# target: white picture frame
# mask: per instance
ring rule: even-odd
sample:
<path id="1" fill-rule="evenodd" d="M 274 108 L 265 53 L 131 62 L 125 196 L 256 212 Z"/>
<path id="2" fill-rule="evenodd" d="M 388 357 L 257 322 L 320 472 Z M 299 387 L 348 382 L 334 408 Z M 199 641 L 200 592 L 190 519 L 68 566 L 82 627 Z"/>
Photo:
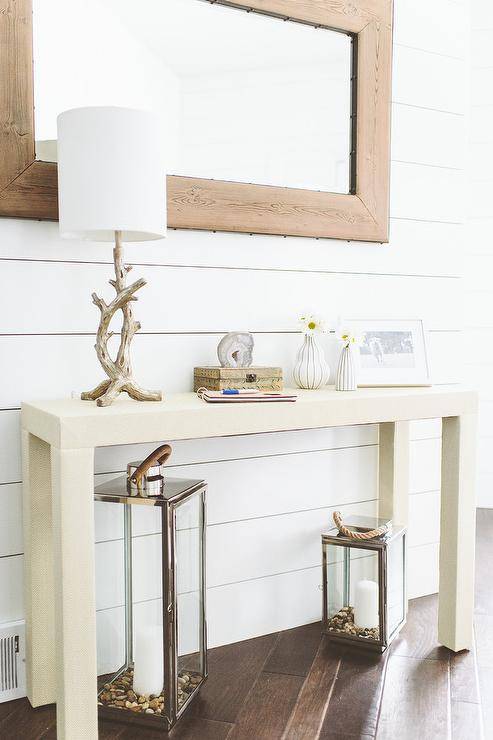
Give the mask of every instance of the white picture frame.
<path id="1" fill-rule="evenodd" d="M 431 386 L 430 369 L 427 348 L 426 335 L 422 321 L 418 319 L 348 319 L 343 322 L 343 327 L 360 337 L 359 351 L 356 352 L 358 369 L 357 374 L 358 386 L 365 387 Z"/>

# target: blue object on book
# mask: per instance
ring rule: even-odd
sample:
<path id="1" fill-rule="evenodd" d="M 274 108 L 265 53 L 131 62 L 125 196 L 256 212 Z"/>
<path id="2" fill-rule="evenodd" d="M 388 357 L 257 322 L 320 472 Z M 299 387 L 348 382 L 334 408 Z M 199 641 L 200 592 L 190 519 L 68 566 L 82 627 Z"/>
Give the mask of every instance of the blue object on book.
<path id="1" fill-rule="evenodd" d="M 221 393 L 224 395 L 239 395 L 239 391 L 236 389 L 226 389 L 221 391 Z"/>

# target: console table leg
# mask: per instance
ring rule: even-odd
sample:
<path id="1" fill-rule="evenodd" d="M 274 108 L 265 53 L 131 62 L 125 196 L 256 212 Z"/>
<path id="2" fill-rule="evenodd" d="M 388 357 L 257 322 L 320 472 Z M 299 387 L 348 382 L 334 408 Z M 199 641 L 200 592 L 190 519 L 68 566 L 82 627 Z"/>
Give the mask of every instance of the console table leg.
<path id="1" fill-rule="evenodd" d="M 468 414 L 457 417 L 443 418 L 442 445 L 441 531 L 440 540 L 439 628 L 439 642 L 455 652 L 465 649 L 471 649 L 473 642 L 474 569 L 475 533 L 475 471 L 477 420 L 476 414 Z"/>
<path id="2" fill-rule="evenodd" d="M 22 435 L 24 558 L 24 591 L 26 634 L 26 665 L 27 695 L 32 706 L 36 707 L 55 702 L 56 694 L 53 557 L 52 538 L 51 463 L 50 445 L 39 438 L 23 430 Z"/>
<path id="3" fill-rule="evenodd" d="M 98 737 L 97 714 L 97 681 L 94 548 L 94 452 L 92 448 L 63 450 L 51 448 L 53 507 L 53 532 L 55 587 L 56 667 L 57 675 L 57 740 L 94 740 Z"/>
<path id="4" fill-rule="evenodd" d="M 388 422 L 379 424 L 379 516 L 391 518 L 396 525 L 407 526 L 409 514 L 409 461 L 410 425 L 408 421 Z"/>

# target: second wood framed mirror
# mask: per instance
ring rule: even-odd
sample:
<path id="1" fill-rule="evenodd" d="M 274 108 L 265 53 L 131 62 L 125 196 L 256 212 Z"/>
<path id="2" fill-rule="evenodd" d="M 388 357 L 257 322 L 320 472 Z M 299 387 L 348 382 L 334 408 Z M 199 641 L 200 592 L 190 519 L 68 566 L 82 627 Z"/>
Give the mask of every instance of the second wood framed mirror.
<path id="1" fill-rule="evenodd" d="M 155 109 L 161 116 L 170 156 L 168 175 L 168 223 L 169 227 L 334 238 L 383 242 L 388 240 L 392 0 L 251 0 L 247 3 L 230 0 L 145 0 L 137 7 L 129 0 L 89 0 L 84 5 L 73 0 L 0 0 L 1 124 L 0 216 L 57 219 L 56 115 L 66 108 L 90 105 L 120 105 Z"/>

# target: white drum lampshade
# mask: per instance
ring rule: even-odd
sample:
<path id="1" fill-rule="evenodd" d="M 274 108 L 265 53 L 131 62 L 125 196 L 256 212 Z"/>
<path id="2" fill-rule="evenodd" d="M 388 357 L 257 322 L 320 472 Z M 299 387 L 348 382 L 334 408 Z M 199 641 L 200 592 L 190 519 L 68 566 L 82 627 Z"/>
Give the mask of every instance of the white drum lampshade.
<path id="1" fill-rule="evenodd" d="M 133 399 L 143 401 L 161 401 L 163 393 L 144 389 L 133 379 L 129 345 L 141 324 L 134 319 L 131 302 L 137 300 L 135 293 L 147 283 L 142 277 L 127 287 L 126 277 L 132 266 L 124 265 L 123 242 L 158 239 L 166 236 L 166 175 L 164 163 L 164 131 L 157 116 L 143 111 L 113 107 L 90 107 L 70 110 L 58 115 L 58 171 L 59 225 L 61 237 L 114 243 L 113 251 L 115 279 L 109 280 L 117 295 L 108 303 L 93 292 L 93 302 L 100 310 L 100 320 L 95 347 L 98 358 L 107 378 L 90 391 L 81 393 L 82 400 L 95 401 L 100 406 L 109 406 L 121 392 L 125 392 Z M 109 329 L 114 316 L 121 311 L 122 319 L 119 329 L 120 347 L 113 357 L 108 344 L 113 334 Z"/>
<path id="2" fill-rule="evenodd" d="M 94 241 L 115 241 L 115 231 L 121 232 L 121 241 L 144 241 L 166 237 L 166 172 L 164 160 L 164 129 L 160 124 L 159 117 L 149 112 L 115 107 L 88 107 L 68 110 L 58 116 L 58 164 L 59 228 L 62 237 L 84 239 Z"/>

